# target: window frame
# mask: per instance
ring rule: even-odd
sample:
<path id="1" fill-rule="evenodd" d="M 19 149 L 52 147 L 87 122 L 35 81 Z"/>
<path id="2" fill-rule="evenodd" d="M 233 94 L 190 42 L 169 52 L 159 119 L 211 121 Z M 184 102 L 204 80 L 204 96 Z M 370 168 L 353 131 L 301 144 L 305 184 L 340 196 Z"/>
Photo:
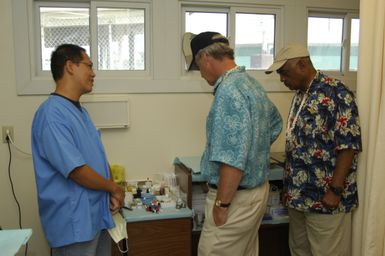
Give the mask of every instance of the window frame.
<path id="1" fill-rule="evenodd" d="M 274 46 L 274 50 L 273 59 L 275 56 L 275 52 L 282 47 L 283 37 L 283 8 L 280 7 L 264 5 L 264 6 L 250 8 L 240 7 L 236 7 L 232 8 L 232 15 L 236 23 L 236 19 L 235 17 L 237 13 L 250 14 L 271 14 L 275 16 Z M 251 69 L 247 71 L 250 74 L 257 77 L 264 76 L 265 74 L 263 69 L 257 70 L 255 69 Z M 235 39 L 235 24 L 234 22 L 233 37 Z M 235 42 L 233 41 L 232 47 L 235 49 Z M 253 12 L 250 11 L 253 10 Z"/>
<path id="2" fill-rule="evenodd" d="M 237 13 L 258 14 L 271 14 L 275 16 L 275 30 L 274 43 L 275 45 L 274 50 L 275 54 L 283 45 L 283 8 L 282 6 L 260 5 L 256 4 L 252 6 L 248 5 L 236 4 L 223 4 L 221 5 L 217 4 L 214 6 L 211 4 L 184 4 L 181 9 L 182 23 L 181 21 L 182 27 L 181 25 L 182 34 L 185 33 L 185 26 L 186 28 L 185 19 L 185 14 L 187 11 L 192 12 L 228 12 L 227 27 L 227 32 L 229 40 L 230 46 L 235 49 L 235 39 L 236 15 Z M 199 79 L 200 77 L 200 72 L 195 70 L 191 71 L 187 71 L 185 68 L 185 60 L 182 54 L 181 63 L 182 68 L 181 73 L 182 78 Z M 264 70 L 259 70 L 251 69 L 246 71 L 251 75 L 258 78 L 261 80 L 266 80 Z"/>
<path id="3" fill-rule="evenodd" d="M 41 58 L 42 54 L 41 47 L 41 30 L 40 23 L 41 25 L 40 12 L 40 8 L 43 7 L 57 7 L 57 8 L 61 7 L 68 8 L 66 7 L 77 8 L 91 8 L 85 3 L 78 2 L 74 3 L 71 3 L 70 7 L 68 3 L 56 1 L 51 3 L 46 1 L 34 1 L 34 29 L 35 39 L 34 44 L 35 50 L 32 52 L 36 53 L 31 55 L 33 59 L 31 63 L 32 68 L 37 76 L 42 77 L 51 77 L 50 71 L 46 71 L 42 70 L 42 63 Z M 90 20 L 88 25 L 91 26 Z M 91 30 L 90 35 L 91 37 Z"/>
<path id="4" fill-rule="evenodd" d="M 186 4 L 181 6 L 181 34 L 182 36 L 185 32 L 186 22 L 185 15 L 186 17 L 186 12 L 199 12 L 222 13 L 227 13 L 227 33 L 228 37 L 230 37 L 230 30 L 229 28 L 230 24 L 229 20 L 230 12 L 229 8 L 223 7 L 214 7 L 210 5 L 204 6 L 206 5 L 194 5 Z M 186 62 L 183 54 L 181 54 L 180 64 L 181 68 L 181 74 L 182 79 L 191 79 L 196 80 L 200 79 L 200 72 L 197 70 L 188 71 L 186 68 Z M 230 45 L 231 43 L 231 39 L 229 38 L 230 40 Z"/>
<path id="5" fill-rule="evenodd" d="M 149 30 L 149 24 L 150 22 L 148 12 L 149 12 L 149 8 L 148 4 L 135 4 L 123 2 L 98 2 L 92 1 L 89 3 L 78 3 L 60 2 L 34 1 L 35 11 L 35 32 L 40 31 L 40 7 L 62 7 L 87 8 L 89 9 L 90 49 L 89 55 L 94 64 L 95 69 L 94 70 L 95 74 L 99 77 L 107 78 L 112 77 L 149 77 L 151 68 L 149 54 L 150 50 L 149 43 L 151 40 Z M 98 34 L 97 8 L 103 8 L 140 9 L 144 9 L 145 17 L 144 16 L 145 44 L 145 66 L 144 70 L 99 70 L 98 67 Z M 35 37 L 35 59 L 33 62 L 34 67 L 33 68 L 38 76 L 50 76 L 50 71 L 43 71 L 41 68 L 41 33 L 38 34 L 40 35 Z"/>
<path id="6" fill-rule="evenodd" d="M 346 28 L 344 28 L 344 31 L 348 31 L 349 33 L 345 36 L 346 40 L 344 43 L 345 45 L 346 43 L 346 51 L 349 56 L 349 58 L 347 62 L 345 63 L 346 71 L 343 72 L 348 73 L 357 73 L 357 70 L 352 70 L 350 68 L 350 62 L 351 56 L 350 58 L 351 44 L 351 35 L 352 27 L 351 27 L 353 18 L 354 19 L 356 19 L 360 20 L 359 15 L 358 13 L 348 13 L 345 18 L 346 18 L 346 22 L 344 22 Z M 358 70 L 358 61 L 357 63 L 357 68 Z"/>
<path id="7" fill-rule="evenodd" d="M 150 93 L 211 93 L 213 89 L 205 80 L 201 78 L 199 72 L 186 72 L 181 43 L 184 31 L 182 7 L 191 6 L 214 9 L 244 8 L 248 14 L 252 8 L 259 10 L 269 8 L 275 9 L 280 13 L 276 17 L 275 45 L 274 54 L 289 42 L 301 42 L 306 44 L 306 34 L 308 10 L 345 12 L 346 7 L 353 13 L 358 13 L 359 7 L 358 2 L 352 6 L 350 0 L 343 0 L 328 8 L 329 4 L 321 3 L 316 3 L 311 0 L 302 0 L 298 3 L 293 3 L 282 0 L 267 1 L 243 0 L 238 1 L 230 0 L 212 0 L 208 1 L 188 0 L 169 0 L 165 1 L 151 0 L 112 0 L 120 4 L 126 3 L 134 5 L 147 4 L 149 8 L 146 19 L 148 18 L 148 37 L 146 46 L 149 50 L 147 54 L 149 68 L 147 76 L 133 76 L 130 69 L 131 75 L 125 76 L 104 76 L 98 73 L 95 79 L 92 94 Z M 34 5 L 35 1 L 45 2 L 50 0 L 12 0 L 11 4 L 12 12 L 12 26 L 14 46 L 14 58 L 16 91 L 17 95 L 47 95 L 55 89 L 55 84 L 48 72 L 44 77 L 35 72 L 36 47 L 40 47 L 36 42 Z M 283 86 L 276 74 L 266 75 L 263 70 L 252 71 L 246 71 L 258 80 L 268 92 L 290 92 L 287 88 Z M 349 87 L 355 88 L 356 80 L 356 71 L 344 73 L 344 78 L 339 72 L 335 77 L 347 81 Z M 101 3 L 109 0 L 58 0 L 58 2 L 73 3 L 85 3 L 90 6 L 92 2 Z M 294 30 L 292 34 L 288 32 L 292 26 L 305 31 L 304 33 Z M 233 36 L 229 33 L 230 41 Z"/>
<path id="8" fill-rule="evenodd" d="M 349 69 L 350 55 L 350 50 L 351 20 L 354 18 L 359 19 L 359 15 L 357 12 L 349 10 L 329 10 L 309 8 L 307 15 L 307 29 L 308 27 L 308 21 L 309 17 L 330 18 L 341 18 L 343 21 L 342 34 L 341 45 L 342 43 L 341 61 L 340 70 L 322 70 L 330 74 L 336 76 L 348 77 L 352 77 L 356 78 L 357 71 Z"/>
<path id="9" fill-rule="evenodd" d="M 141 0 L 140 2 L 129 0 L 124 1 L 116 0 L 112 2 L 93 0 L 84 1 L 62 0 L 57 1 L 39 0 L 15 0 L 11 3 L 12 7 L 14 38 L 15 58 L 16 82 L 16 90 L 18 95 L 46 95 L 52 92 L 56 86 L 49 71 L 43 71 L 41 67 L 40 20 L 40 16 L 39 7 L 43 6 L 50 7 L 87 7 L 90 11 L 90 37 L 96 37 L 96 33 L 97 27 L 91 24 L 91 8 L 102 7 L 141 8 L 145 8 L 145 38 L 145 51 L 152 51 L 151 36 L 152 27 L 151 11 L 152 5 L 152 0 Z M 95 69 L 96 77 L 93 90 L 94 93 L 145 92 L 160 91 L 168 91 L 169 86 L 165 83 L 160 83 L 161 85 L 157 87 L 151 81 L 153 74 L 151 52 L 146 52 L 146 58 L 145 70 L 136 71 L 130 70 L 119 70 L 103 71 Z M 97 41 L 90 40 L 90 48 L 91 52 L 88 52 L 96 67 L 97 57 L 94 56 L 94 42 L 97 46 Z"/>
<path id="10" fill-rule="evenodd" d="M 93 62 L 95 67 L 95 71 L 97 76 L 105 78 L 126 77 L 145 77 L 149 78 L 151 76 L 150 49 L 151 35 L 149 32 L 150 17 L 149 12 L 149 5 L 144 3 L 136 4 L 129 3 L 123 2 L 105 2 L 91 1 L 90 9 L 91 39 L 90 45 L 91 53 L 91 58 Z M 98 31 L 97 22 L 97 8 L 119 8 L 126 9 L 124 8 L 139 9 L 144 9 L 144 30 L 145 66 L 144 70 L 98 70 L 98 52 L 97 29 Z"/>

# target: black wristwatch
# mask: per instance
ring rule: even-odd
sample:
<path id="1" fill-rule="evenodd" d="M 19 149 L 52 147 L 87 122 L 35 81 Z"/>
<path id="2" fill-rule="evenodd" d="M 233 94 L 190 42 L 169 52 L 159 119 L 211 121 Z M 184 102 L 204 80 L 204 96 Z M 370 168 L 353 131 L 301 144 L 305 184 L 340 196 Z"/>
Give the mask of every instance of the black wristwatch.
<path id="1" fill-rule="evenodd" d="M 329 190 L 333 192 L 335 195 L 340 196 L 341 196 L 344 191 L 344 188 L 342 187 L 338 187 L 331 185 L 329 185 Z"/>

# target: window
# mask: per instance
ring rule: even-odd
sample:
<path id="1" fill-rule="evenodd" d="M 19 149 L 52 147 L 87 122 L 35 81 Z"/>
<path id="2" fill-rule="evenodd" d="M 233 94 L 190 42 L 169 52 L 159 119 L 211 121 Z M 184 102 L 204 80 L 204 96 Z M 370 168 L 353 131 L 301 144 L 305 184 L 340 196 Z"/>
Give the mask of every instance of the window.
<path id="1" fill-rule="evenodd" d="M 79 7 L 80 8 L 64 7 L 47 7 L 39 6 L 40 20 L 40 32 L 41 52 L 40 50 L 41 68 L 44 71 L 50 71 L 50 59 L 52 51 L 59 45 L 63 43 L 71 43 L 76 44 L 86 49 L 89 54 L 90 50 L 89 8 L 85 8 Z"/>
<path id="2" fill-rule="evenodd" d="M 113 8 L 97 8 L 97 20 L 98 34 L 97 38 L 98 46 L 98 68 L 101 70 L 145 70 L 145 42 L 144 33 L 145 29 L 144 25 L 145 9 Z"/>
<path id="3" fill-rule="evenodd" d="M 308 46 L 311 57 L 313 62 L 317 68 L 325 70 L 340 70 L 342 59 L 341 60 L 342 52 L 342 36 L 343 18 L 333 18 L 313 17 L 309 17 L 308 22 Z"/>
<path id="4" fill-rule="evenodd" d="M 308 46 L 312 61 L 317 69 L 344 72 L 356 70 L 357 65 L 358 49 L 358 32 L 357 23 L 358 19 L 352 19 L 350 15 L 346 14 L 314 13 L 311 12 L 308 18 Z M 349 44 L 345 44 L 348 42 L 352 42 Z M 350 30 L 350 24 L 352 25 Z"/>
<path id="5" fill-rule="evenodd" d="M 210 30 L 217 31 L 228 37 L 234 50 L 237 64 L 245 66 L 249 74 L 258 79 L 267 91 L 287 91 L 274 75 L 267 76 L 263 71 L 272 63 L 275 53 L 288 42 L 307 42 L 307 25 L 303 21 L 309 18 L 328 18 L 327 22 L 334 31 L 334 22 L 338 20 L 339 35 L 334 38 L 339 40 L 325 42 L 309 39 L 310 51 L 320 59 L 320 66 L 325 64 L 322 58 L 325 53 L 335 57 L 328 67 L 339 73 L 334 76 L 344 76 L 344 81 L 349 80 L 349 84 L 354 88 L 358 57 L 358 39 L 359 23 L 358 16 L 359 2 L 338 1 L 332 4 L 317 4 L 310 0 L 301 0 L 302 9 L 286 1 L 278 1 L 224 0 L 195 1 L 186 0 L 11 0 L 14 51 L 16 72 L 17 95 L 41 95 L 51 93 L 55 86 L 49 70 L 51 53 L 60 43 L 75 43 L 85 48 L 93 61 L 96 75 L 93 90 L 93 94 L 146 93 L 191 93 L 211 92 L 212 90 L 196 71 L 188 72 L 183 54 L 181 41 L 184 32 L 198 33 Z M 327 52 L 323 47 L 321 43 L 327 44 Z M 347 7 L 350 11 L 342 12 Z M 305 6 L 312 6 L 309 10 Z"/>
<path id="6" fill-rule="evenodd" d="M 238 65 L 246 66 L 247 69 L 258 69 L 256 70 L 266 69 L 271 65 L 274 59 L 275 31 L 275 14 L 269 14 L 241 13 L 236 13 L 236 26 L 235 49 L 236 61 Z"/>
<path id="7" fill-rule="evenodd" d="M 230 44 L 234 46 L 235 56 L 235 60 L 238 65 L 245 66 L 248 71 L 260 71 L 265 69 L 272 64 L 274 57 L 274 50 L 276 46 L 276 37 L 280 34 L 277 28 L 280 28 L 279 24 L 280 8 L 247 8 L 239 6 L 226 6 L 222 8 L 207 8 L 192 6 L 184 8 L 185 26 L 185 32 L 190 32 L 196 34 L 206 31 L 215 31 L 220 33 L 230 39 Z"/>
<path id="8" fill-rule="evenodd" d="M 359 35 L 359 19 L 355 18 L 354 18 L 352 19 L 351 20 L 351 28 L 350 47 L 350 55 L 349 70 L 353 71 L 357 71 L 358 59 L 358 55 Z"/>
<path id="9" fill-rule="evenodd" d="M 125 4 L 92 4 L 92 7 L 87 5 L 80 5 L 76 8 L 77 5 L 73 3 L 64 4 L 47 2 L 36 2 L 40 18 L 37 22 L 37 26 L 40 27 L 40 35 L 41 47 L 40 51 L 41 63 L 41 68 L 44 72 L 50 70 L 50 56 L 52 51 L 59 45 L 63 43 L 71 43 L 79 45 L 86 49 L 95 63 L 98 70 L 110 70 L 143 71 L 146 69 L 145 24 L 145 16 L 146 8 L 135 8 L 129 7 Z M 93 27 L 97 27 L 95 35 L 91 34 Z M 113 6 L 110 8 L 103 6 Z"/>
<path id="10" fill-rule="evenodd" d="M 196 34 L 206 31 L 211 31 L 218 32 L 223 35 L 227 37 L 227 32 L 228 14 L 225 12 L 220 12 L 198 11 L 185 11 L 185 22 L 186 26 L 185 31 L 190 32 Z"/>

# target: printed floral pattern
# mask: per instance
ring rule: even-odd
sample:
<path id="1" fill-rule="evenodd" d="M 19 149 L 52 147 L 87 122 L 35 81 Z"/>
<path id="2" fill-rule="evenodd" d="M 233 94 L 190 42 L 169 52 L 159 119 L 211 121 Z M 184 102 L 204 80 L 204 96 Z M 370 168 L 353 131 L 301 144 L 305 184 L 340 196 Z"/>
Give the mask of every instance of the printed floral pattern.
<path id="1" fill-rule="evenodd" d="M 277 109 L 268 98 L 264 89 L 255 79 L 246 74 L 244 67 L 239 67 L 235 69 L 227 72 L 218 79 L 215 86 L 215 97 L 210 111 L 207 118 L 206 129 L 207 140 L 205 152 L 202 157 L 201 166 L 201 172 L 208 182 L 214 184 L 218 183 L 220 165 L 223 163 L 236 167 L 244 172 L 240 185 L 249 188 L 255 187 L 263 183 L 268 179 L 269 171 L 269 163 L 270 145 L 278 136 L 282 128 L 282 119 Z"/>
<path id="2" fill-rule="evenodd" d="M 318 72 L 309 89 L 307 98 L 304 106 L 293 129 L 288 132 L 286 142 L 286 171 L 284 180 L 285 190 L 285 197 L 287 206 L 302 211 L 308 212 L 329 213 L 348 212 L 357 207 L 358 201 L 356 178 L 357 158 L 356 153 L 351 170 L 346 179 L 344 192 L 342 196 L 340 205 L 337 209 L 331 210 L 324 208 L 321 202 L 323 196 L 327 189 L 328 185 L 331 181 L 336 161 L 337 151 L 343 149 L 353 149 L 359 152 L 362 148 L 358 111 L 353 94 L 341 81 L 328 77 L 322 73 Z M 293 113 L 297 113 L 304 93 L 297 91 L 293 101 Z"/>

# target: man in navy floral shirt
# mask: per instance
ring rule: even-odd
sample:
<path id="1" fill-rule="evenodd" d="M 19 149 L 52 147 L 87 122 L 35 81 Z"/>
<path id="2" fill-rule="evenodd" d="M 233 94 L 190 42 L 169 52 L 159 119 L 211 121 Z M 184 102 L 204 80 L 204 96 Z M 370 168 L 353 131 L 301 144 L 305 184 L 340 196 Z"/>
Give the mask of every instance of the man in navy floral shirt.
<path id="1" fill-rule="evenodd" d="M 280 81 L 291 90 L 296 90 L 291 106 L 287 123 L 286 136 L 286 171 L 284 181 L 284 200 L 289 209 L 290 224 L 289 243 L 292 255 L 349 255 L 350 243 L 351 211 L 357 207 L 358 201 L 356 178 L 357 156 L 362 147 L 358 111 L 354 95 L 341 81 L 327 76 L 314 68 L 306 48 L 297 44 L 291 44 L 279 51 L 272 65 L 266 71 L 267 75 L 275 70 L 280 77 Z"/>

